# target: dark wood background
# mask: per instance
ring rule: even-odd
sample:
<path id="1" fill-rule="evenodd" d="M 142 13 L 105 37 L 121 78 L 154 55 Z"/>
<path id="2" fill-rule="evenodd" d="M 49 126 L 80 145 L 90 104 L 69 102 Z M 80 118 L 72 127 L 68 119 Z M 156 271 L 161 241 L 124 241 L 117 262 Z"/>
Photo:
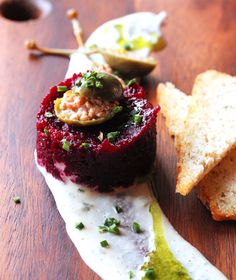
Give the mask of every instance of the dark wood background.
<path id="1" fill-rule="evenodd" d="M 0 279 L 56 279 L 60 280 L 68 279 L 95 280 L 99 279 L 83 262 L 66 233 L 64 223 L 57 211 L 53 198 L 42 177 L 36 169 L 33 157 L 35 145 L 35 117 L 41 101 L 48 88 L 63 79 L 68 65 L 67 58 L 49 57 L 34 58 L 28 55 L 22 43 L 27 38 L 36 38 L 42 45 L 72 48 L 76 46 L 69 23 L 65 17 L 65 11 L 69 8 L 74 7 L 79 10 L 85 38 L 98 26 L 107 20 L 137 11 L 149 11 L 158 12 L 164 9 L 169 15 L 163 30 L 169 46 L 158 55 L 160 65 L 145 82 L 151 100 L 155 104 L 155 89 L 159 81 L 172 81 L 180 88 L 189 93 L 196 75 L 207 69 L 218 69 L 236 75 L 236 1 L 232 0 L 137 0 L 131 1 L 53 0 L 53 9 L 49 16 L 32 21 L 22 22 L 9 21 L 0 16 L 0 187 Z M 162 116 L 158 118 L 157 165 L 157 189 L 160 205 L 172 224 L 183 237 L 200 250 L 206 257 L 232 280 L 236 279 L 236 222 L 214 222 L 209 213 L 197 199 L 194 192 L 185 198 L 175 194 L 176 157 L 172 139 L 168 135 Z M 22 205 L 15 205 L 11 198 L 18 194 L 22 199 Z"/>

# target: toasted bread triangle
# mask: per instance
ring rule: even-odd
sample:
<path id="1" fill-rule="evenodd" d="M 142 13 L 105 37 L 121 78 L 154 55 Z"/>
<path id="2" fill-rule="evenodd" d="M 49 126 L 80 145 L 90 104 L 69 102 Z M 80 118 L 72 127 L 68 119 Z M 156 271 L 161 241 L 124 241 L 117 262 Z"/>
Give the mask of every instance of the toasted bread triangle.
<path id="1" fill-rule="evenodd" d="M 226 75 L 220 75 L 215 79 L 209 78 L 209 72 L 206 72 L 196 79 L 204 80 L 207 86 L 200 94 L 194 94 L 188 111 L 187 117 L 184 123 L 184 133 L 178 134 L 176 138 L 176 143 L 178 155 L 178 173 L 176 191 L 184 195 L 188 194 L 193 187 L 197 185 L 200 180 L 215 166 L 226 156 L 228 152 L 236 146 L 236 78 Z"/>
<path id="2" fill-rule="evenodd" d="M 198 195 L 202 202 L 210 208 L 213 218 L 217 220 L 236 219 L 236 148 L 226 156 L 200 183 L 197 188 Z M 191 101 L 191 97 L 176 89 L 172 84 L 168 83 L 167 85 L 160 84 L 158 88 L 158 101 L 162 108 L 162 112 L 166 119 L 166 123 L 171 135 L 175 136 L 180 133 L 184 133 L 184 122 L 188 112 L 188 107 Z M 214 71 L 208 71 L 199 75 L 196 80 L 194 85 L 192 94 L 200 95 L 204 93 L 209 84 L 208 81 L 211 80 L 231 76 Z"/>

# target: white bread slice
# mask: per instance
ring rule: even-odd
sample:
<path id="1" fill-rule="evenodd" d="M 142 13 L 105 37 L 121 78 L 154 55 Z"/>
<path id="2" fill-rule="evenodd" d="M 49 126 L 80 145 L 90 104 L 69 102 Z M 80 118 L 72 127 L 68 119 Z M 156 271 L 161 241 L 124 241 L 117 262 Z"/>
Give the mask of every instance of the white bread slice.
<path id="1" fill-rule="evenodd" d="M 188 96 L 176 88 L 175 87 L 174 85 L 170 83 L 165 83 L 167 84 L 159 84 L 158 89 L 157 101 L 158 103 L 161 107 L 161 111 L 164 116 L 165 116 L 166 120 L 166 124 L 168 128 L 171 135 L 171 136 L 175 136 L 180 133 L 181 133 L 183 128 L 184 122 L 187 116 L 188 110 L 190 104 L 191 96 Z"/>
<path id="2" fill-rule="evenodd" d="M 236 148 L 219 163 L 199 184 L 197 188 L 198 196 L 203 203 L 210 209 L 213 219 L 218 221 L 225 220 L 236 220 Z"/>
<path id="3" fill-rule="evenodd" d="M 236 149 L 231 152 L 201 181 L 197 187 L 198 196 L 203 203 L 210 209 L 212 216 L 214 220 L 236 220 Z M 171 135 L 175 136 L 182 131 L 184 126 L 183 124 L 188 112 L 188 105 L 191 101 L 191 96 L 188 96 L 176 89 L 173 85 L 169 84 L 168 85 L 160 84 L 158 88 L 158 101 L 162 109 L 162 113 L 166 119 L 166 123 Z M 200 74 L 194 83 L 193 94 L 201 94 L 202 89 L 208 86 L 208 83 L 204 83 L 204 79 L 207 75 L 200 79 L 197 79 L 202 76 Z M 208 74 L 211 75 L 211 79 L 219 75 L 214 71 L 208 71 Z"/>
<path id="4" fill-rule="evenodd" d="M 197 185 L 200 180 L 215 166 L 219 163 L 222 158 L 226 156 L 228 152 L 236 146 L 236 78 L 226 75 L 219 74 L 216 79 L 209 78 L 209 72 L 204 72 L 198 79 L 203 79 L 207 86 L 200 94 L 193 94 L 192 99 L 184 125 L 183 133 L 178 134 L 176 138 L 176 144 L 178 155 L 178 173 L 176 191 L 184 195 L 188 194 L 193 187 Z"/>

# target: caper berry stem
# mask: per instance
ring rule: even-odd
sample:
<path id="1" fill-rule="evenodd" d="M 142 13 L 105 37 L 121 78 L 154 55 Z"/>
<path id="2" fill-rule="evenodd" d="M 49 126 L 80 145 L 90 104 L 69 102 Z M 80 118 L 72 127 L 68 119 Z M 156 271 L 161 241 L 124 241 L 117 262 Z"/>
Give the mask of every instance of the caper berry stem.
<path id="1" fill-rule="evenodd" d="M 84 44 L 82 36 L 82 29 L 80 25 L 78 14 L 76 10 L 74 9 L 69 9 L 67 12 L 67 17 L 71 22 L 74 34 L 75 37 L 78 44 L 78 47 L 83 47 L 84 45 Z"/>
<path id="2" fill-rule="evenodd" d="M 42 54 L 49 55 L 65 56 L 69 57 L 74 53 L 77 51 L 74 49 L 64 49 L 50 48 L 37 46 L 39 45 L 33 40 L 26 40 L 25 43 L 25 47 L 29 50 L 33 50 L 37 51 Z"/>

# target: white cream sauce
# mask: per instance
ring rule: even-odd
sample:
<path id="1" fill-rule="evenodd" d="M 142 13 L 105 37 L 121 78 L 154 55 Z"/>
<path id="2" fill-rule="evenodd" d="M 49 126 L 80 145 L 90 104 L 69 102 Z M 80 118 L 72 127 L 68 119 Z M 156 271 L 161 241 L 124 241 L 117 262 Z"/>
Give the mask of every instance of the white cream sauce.
<path id="1" fill-rule="evenodd" d="M 134 275 L 134 279 L 141 279 L 143 274 L 140 268 L 148 259 L 147 253 L 155 249 L 154 242 L 154 237 L 152 216 L 149 211 L 150 204 L 153 200 L 152 193 L 147 183 L 136 184 L 126 189 L 120 188 L 111 193 L 98 193 L 73 183 L 69 179 L 65 182 L 57 180 L 42 167 L 37 165 L 40 171 L 44 177 L 53 195 L 60 213 L 65 222 L 68 234 L 85 262 L 104 280 L 124 280 L 129 279 L 129 271 L 133 271 Z M 200 253 L 200 252 L 183 239 L 174 229 L 162 213 L 163 217 L 163 223 L 166 239 L 173 254 L 182 264 L 188 271 L 191 277 L 196 280 L 220 280 L 227 279 L 224 275 L 207 261 Z M 87 42 L 88 45 L 93 44 L 102 45 L 107 40 L 106 44 L 112 45 L 116 36 L 115 30 L 114 35 L 110 30 L 109 39 L 103 29 L 117 21 L 123 23 L 128 36 L 134 36 L 137 34 L 146 36 L 148 30 L 159 32 L 160 24 L 164 17 L 164 14 L 155 15 L 151 13 L 137 13 L 107 23 L 98 28 L 91 36 Z M 83 53 L 82 48 L 78 52 L 72 55 L 68 71 L 65 77 L 70 77 L 73 73 L 85 71 L 92 68 L 93 64 Z M 109 233 L 99 233 L 98 226 L 103 225 L 105 218 L 114 217 L 121 221 L 121 235 L 117 236 Z M 141 225 L 142 231 L 141 235 L 134 233 L 131 229 L 132 223 L 135 221 Z M 106 240 L 110 243 L 110 248 L 103 248 L 99 245 L 101 240 Z M 117 204 L 125 211 L 117 215 L 113 208 Z M 86 226 L 83 230 L 78 230 L 74 225 L 81 222 Z"/>

